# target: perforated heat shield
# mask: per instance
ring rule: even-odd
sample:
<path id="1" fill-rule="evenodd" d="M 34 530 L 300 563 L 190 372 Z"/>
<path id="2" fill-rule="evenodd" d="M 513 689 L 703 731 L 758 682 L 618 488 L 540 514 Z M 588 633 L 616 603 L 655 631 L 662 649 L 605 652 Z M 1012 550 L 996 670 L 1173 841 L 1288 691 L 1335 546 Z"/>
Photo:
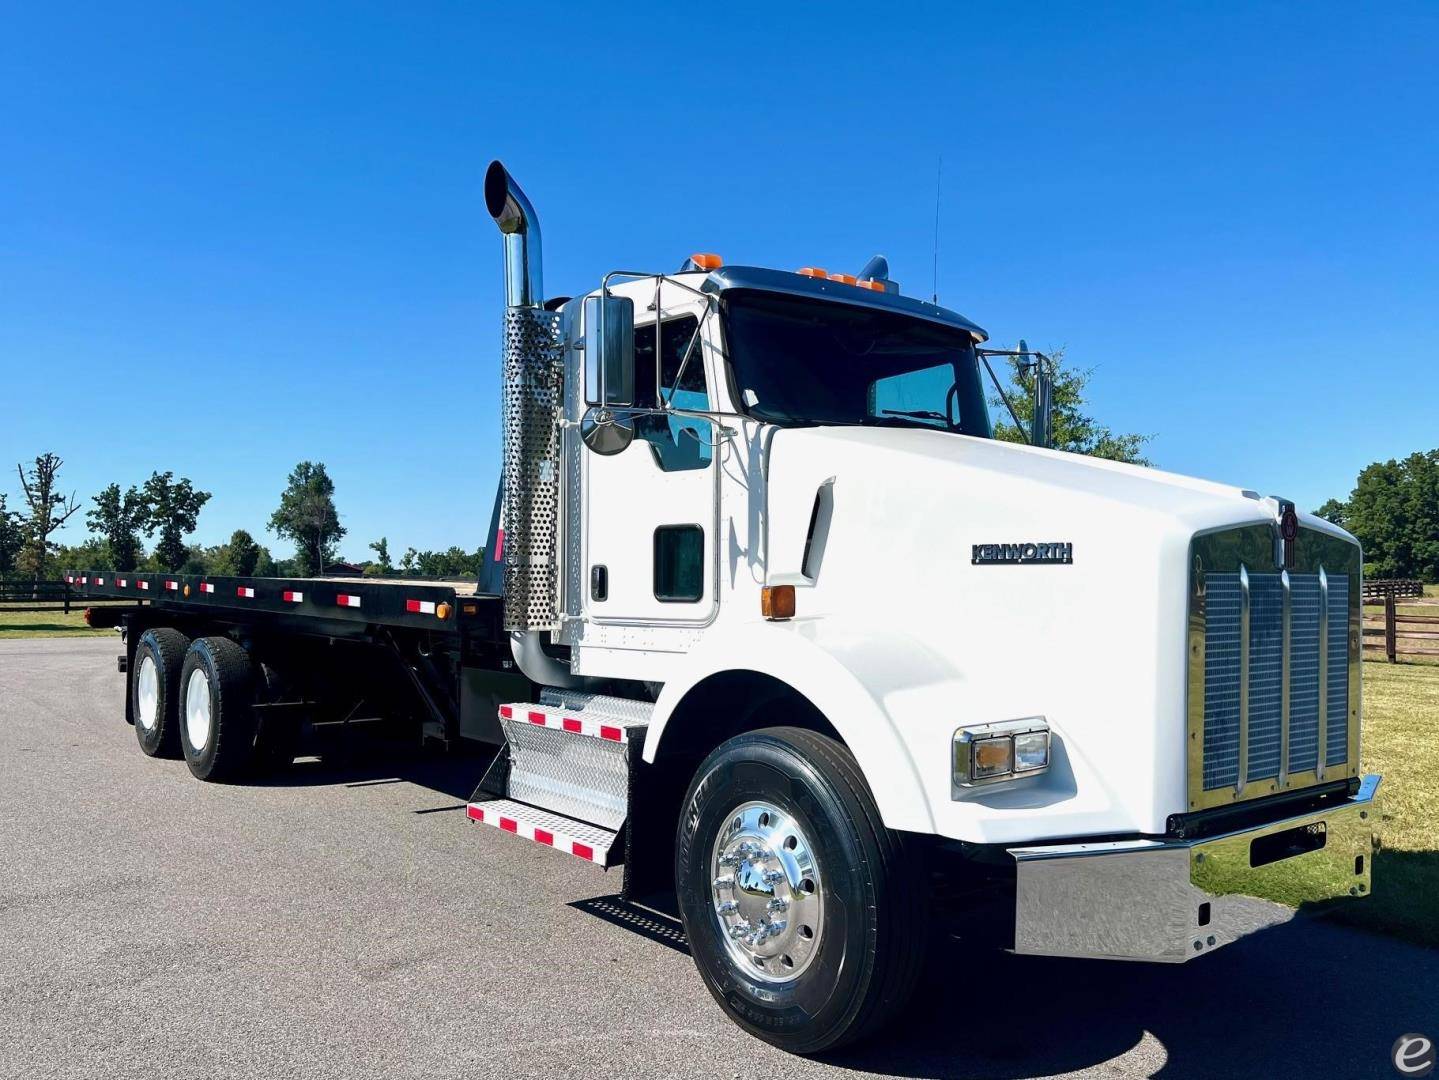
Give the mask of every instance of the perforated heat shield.
<path id="1" fill-rule="evenodd" d="M 505 312 L 503 369 L 504 589 L 504 624 L 507 631 L 552 630 L 558 627 L 557 515 L 559 504 L 559 418 L 562 400 L 563 343 L 559 313 L 525 307 L 510 307 Z"/>

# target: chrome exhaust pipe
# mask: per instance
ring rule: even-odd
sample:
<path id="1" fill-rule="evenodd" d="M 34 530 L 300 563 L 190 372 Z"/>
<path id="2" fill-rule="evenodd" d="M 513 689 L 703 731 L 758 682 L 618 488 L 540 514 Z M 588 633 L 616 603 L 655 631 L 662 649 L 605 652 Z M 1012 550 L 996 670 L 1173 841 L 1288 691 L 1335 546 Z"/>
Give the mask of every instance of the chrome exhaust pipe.
<path id="1" fill-rule="evenodd" d="M 529 200 L 501 162 L 495 159 L 488 167 L 484 182 L 484 195 L 487 209 L 504 236 L 506 304 L 510 307 L 542 307 L 544 302 L 542 283 L 541 235 L 538 219 Z"/>

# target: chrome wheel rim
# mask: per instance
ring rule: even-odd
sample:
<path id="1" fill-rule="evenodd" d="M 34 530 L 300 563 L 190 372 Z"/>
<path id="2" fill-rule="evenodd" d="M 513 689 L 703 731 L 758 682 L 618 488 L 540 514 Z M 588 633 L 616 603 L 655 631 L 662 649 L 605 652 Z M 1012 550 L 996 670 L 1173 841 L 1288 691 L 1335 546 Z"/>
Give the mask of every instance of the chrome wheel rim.
<path id="1" fill-rule="evenodd" d="M 822 932 L 823 894 L 820 870 L 808 839 L 793 816 L 765 802 L 747 802 L 728 814 L 711 849 L 711 903 L 726 947 L 735 962 L 754 978 L 770 983 L 786 983 L 798 978 L 811 963 L 818 950 Z"/>
<path id="2" fill-rule="evenodd" d="M 191 673 L 186 689 L 185 711 L 187 736 L 191 747 L 196 751 L 203 751 L 210 738 L 212 719 L 210 684 L 207 674 L 200 668 L 195 668 Z"/>
<path id="3" fill-rule="evenodd" d="M 147 653 L 141 656 L 136 677 L 136 719 L 144 730 L 153 731 L 158 721 L 159 696 L 158 687 L 158 674 L 153 658 Z"/>

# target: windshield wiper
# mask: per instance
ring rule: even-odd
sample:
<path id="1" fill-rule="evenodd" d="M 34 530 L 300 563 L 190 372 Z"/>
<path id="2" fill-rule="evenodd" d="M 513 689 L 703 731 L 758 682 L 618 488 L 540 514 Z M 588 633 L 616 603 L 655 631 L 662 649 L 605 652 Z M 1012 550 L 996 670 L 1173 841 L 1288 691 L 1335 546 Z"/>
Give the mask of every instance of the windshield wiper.
<path id="1" fill-rule="evenodd" d="M 919 410 L 910 411 L 887 409 L 882 409 L 881 412 L 888 415 L 928 420 L 935 420 L 949 423 L 948 417 L 935 411 Z"/>

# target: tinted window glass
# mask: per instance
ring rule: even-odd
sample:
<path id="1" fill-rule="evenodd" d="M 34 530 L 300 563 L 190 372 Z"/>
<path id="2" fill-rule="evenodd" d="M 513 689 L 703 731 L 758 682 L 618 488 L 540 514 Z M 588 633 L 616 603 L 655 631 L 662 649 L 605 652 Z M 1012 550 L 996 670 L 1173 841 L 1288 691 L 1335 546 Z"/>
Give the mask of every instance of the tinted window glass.
<path id="1" fill-rule="evenodd" d="M 725 294 L 723 306 L 727 353 L 737 393 L 745 410 L 755 417 L 781 424 L 805 424 L 927 427 L 986 437 L 992 434 L 973 342 L 968 332 L 896 312 L 829 301 L 743 290 Z"/>
<path id="2" fill-rule="evenodd" d="M 666 320 L 662 326 L 659 393 L 656 397 L 655 328 L 653 323 L 637 327 L 635 335 L 637 402 L 670 403 L 675 409 L 710 410 L 701 344 L 695 337 L 699 324 L 694 316 Z M 637 417 L 635 423 L 638 436 L 648 442 L 657 463 L 667 472 L 707 468 L 713 458 L 713 428 L 706 420 L 672 414 Z M 681 378 L 681 362 L 693 344 Z"/>
<path id="3" fill-rule="evenodd" d="M 703 567 L 704 539 L 702 527 L 695 525 L 674 525 L 657 527 L 654 536 L 654 593 L 657 600 L 669 602 L 694 602 L 703 598 Z"/>
<path id="4" fill-rule="evenodd" d="M 664 393 L 656 397 L 655 328 L 653 322 L 635 327 L 636 401 L 645 404 L 660 404 L 672 388 L 684 393 L 700 395 L 706 404 L 699 406 L 689 405 L 684 407 L 708 407 L 701 345 L 696 341 L 678 388 L 675 381 L 683 358 L 698 330 L 698 321 L 693 316 L 666 320 L 662 326 L 660 388 Z"/>

